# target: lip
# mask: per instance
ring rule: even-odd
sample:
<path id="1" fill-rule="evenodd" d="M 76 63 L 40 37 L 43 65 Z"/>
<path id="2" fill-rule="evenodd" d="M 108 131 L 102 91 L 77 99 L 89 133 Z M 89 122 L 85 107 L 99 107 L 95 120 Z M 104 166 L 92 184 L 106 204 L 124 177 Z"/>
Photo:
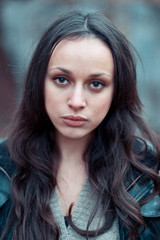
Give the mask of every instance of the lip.
<path id="1" fill-rule="evenodd" d="M 67 115 L 62 118 L 67 119 L 68 119 L 76 121 L 80 120 L 81 121 L 87 121 L 87 118 L 81 116 Z"/>
<path id="2" fill-rule="evenodd" d="M 68 125 L 74 127 L 78 127 L 83 125 L 88 121 L 87 118 L 85 118 L 81 116 L 68 115 L 63 117 L 63 121 Z"/>

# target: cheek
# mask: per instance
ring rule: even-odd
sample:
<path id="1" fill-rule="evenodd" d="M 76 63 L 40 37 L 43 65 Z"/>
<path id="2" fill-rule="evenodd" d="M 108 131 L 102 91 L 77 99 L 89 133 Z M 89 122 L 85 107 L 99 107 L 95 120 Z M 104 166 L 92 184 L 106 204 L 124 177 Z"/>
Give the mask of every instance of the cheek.
<path id="1" fill-rule="evenodd" d="M 62 114 L 64 111 L 66 99 L 64 97 L 64 93 L 62 97 L 61 94 L 56 93 L 52 91 L 47 91 L 47 94 L 45 96 L 45 108 L 47 113 L 50 118 L 54 118 Z"/>
<path id="2" fill-rule="evenodd" d="M 52 89 L 46 89 L 45 92 L 45 107 L 48 114 L 48 115 L 52 115 L 52 113 L 57 109 L 55 109 L 57 105 L 57 100 L 56 95 L 50 90 Z"/>
<path id="3" fill-rule="evenodd" d="M 107 99 L 105 98 L 98 99 L 95 101 L 94 110 L 95 108 L 94 115 L 98 118 L 104 118 L 108 112 L 110 108 L 112 101 L 112 96 L 108 97 Z"/>
<path id="4" fill-rule="evenodd" d="M 59 103 L 58 103 L 57 99 L 52 97 L 53 98 L 46 97 L 45 103 L 45 107 L 48 114 L 48 115 L 52 116 L 57 115 L 58 112 L 57 111 L 59 107 Z"/>
<path id="5" fill-rule="evenodd" d="M 98 125 L 102 120 L 103 122 L 103 120 L 107 114 L 109 110 L 109 105 L 106 109 L 106 105 L 102 105 L 102 106 L 98 108 L 95 112 L 94 117 L 97 121 Z"/>

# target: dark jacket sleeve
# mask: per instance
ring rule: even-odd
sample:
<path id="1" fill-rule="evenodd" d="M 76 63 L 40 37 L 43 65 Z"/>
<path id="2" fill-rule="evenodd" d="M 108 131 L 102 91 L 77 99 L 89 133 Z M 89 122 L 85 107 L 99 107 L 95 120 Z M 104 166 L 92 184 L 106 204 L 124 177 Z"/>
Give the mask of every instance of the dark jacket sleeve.
<path id="1" fill-rule="evenodd" d="M 149 217 L 145 218 L 145 230 L 143 234 L 141 235 L 140 240 L 160 240 L 160 217 Z"/>
<path id="2" fill-rule="evenodd" d="M 145 226 L 145 230 L 140 239 L 143 240 L 147 239 L 148 240 L 160 240 L 160 196 L 158 195 L 151 200 L 147 203 L 141 207 L 141 211 L 142 215 L 144 218 Z"/>
<path id="3" fill-rule="evenodd" d="M 144 219 L 145 229 L 143 233 L 141 235 L 142 229 L 139 230 L 139 237 L 136 239 L 141 240 L 160 240 L 160 196 L 157 196 L 141 207 L 141 213 Z M 126 240 L 126 239 L 128 235 L 127 231 L 124 227 L 122 222 L 120 220 L 119 224 L 120 236 L 120 240 Z"/>

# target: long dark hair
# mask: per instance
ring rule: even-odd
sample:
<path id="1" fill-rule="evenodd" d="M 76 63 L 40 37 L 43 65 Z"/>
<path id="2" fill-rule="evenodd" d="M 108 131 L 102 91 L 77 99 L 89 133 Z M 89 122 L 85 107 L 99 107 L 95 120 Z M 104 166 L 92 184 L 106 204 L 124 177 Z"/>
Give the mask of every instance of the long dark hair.
<path id="1" fill-rule="evenodd" d="M 71 215 L 69 213 L 69 222 L 77 232 L 87 238 L 101 234 L 110 228 L 116 216 L 128 231 L 130 239 L 137 239 L 138 229 L 144 225 L 140 210 L 140 204 L 133 199 L 126 190 L 125 181 L 132 182 L 133 175 L 133 169 L 135 169 L 136 174 L 143 173 L 154 182 L 154 188 L 153 195 L 157 192 L 159 183 L 158 172 L 159 165 L 153 170 L 156 161 L 144 162 L 142 155 L 150 152 L 144 140 L 135 136 L 137 132 L 142 137 L 150 142 L 154 148 L 159 160 L 160 154 L 158 146 L 158 140 L 155 135 L 146 125 L 141 116 L 141 103 L 137 93 L 136 80 L 136 68 L 133 53 L 133 49 L 131 45 L 124 36 L 103 14 L 95 12 L 85 14 L 80 12 L 72 12 L 58 19 L 43 35 L 36 49 L 29 67 L 24 90 L 22 101 L 15 119 L 16 124 L 8 141 L 8 144 L 11 156 L 16 163 L 17 168 L 12 181 L 12 211 L 8 225 L 8 229 L 12 225 L 14 219 L 13 240 L 44 240 L 59 239 L 60 232 L 50 208 L 50 200 L 56 185 L 56 177 L 58 164 L 53 156 L 57 148 L 54 139 L 54 127 L 47 115 L 44 104 L 44 81 L 50 57 L 56 45 L 64 38 L 81 37 L 94 37 L 102 40 L 111 50 L 114 62 L 114 82 L 115 86 L 113 100 L 109 111 L 102 123 L 96 128 L 94 138 L 88 150 L 88 174 L 90 182 L 100 198 L 102 202 L 97 201 L 93 212 L 88 223 L 87 229 L 79 229 L 72 221 Z M 89 225 L 101 203 L 103 206 L 103 215 L 105 218 L 105 223 L 103 227 L 94 231 L 89 231 Z"/>

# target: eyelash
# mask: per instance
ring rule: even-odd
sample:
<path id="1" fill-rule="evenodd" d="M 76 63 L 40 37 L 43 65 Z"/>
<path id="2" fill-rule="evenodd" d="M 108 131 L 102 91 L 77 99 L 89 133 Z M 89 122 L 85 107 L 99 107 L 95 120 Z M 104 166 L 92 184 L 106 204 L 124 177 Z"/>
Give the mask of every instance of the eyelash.
<path id="1" fill-rule="evenodd" d="M 105 85 L 105 83 L 101 81 L 97 80 L 94 80 L 90 82 L 89 85 L 91 89 L 96 90 L 101 90 Z M 53 79 L 56 83 L 57 85 L 61 85 L 62 87 L 68 85 L 69 81 L 66 77 L 60 76 L 56 77 L 53 78 Z M 98 87 L 93 86 L 93 84 L 96 84 L 94 83 L 98 83 Z M 61 83 L 59 82 L 62 81 Z M 92 88 L 91 86 L 92 84 Z"/>

